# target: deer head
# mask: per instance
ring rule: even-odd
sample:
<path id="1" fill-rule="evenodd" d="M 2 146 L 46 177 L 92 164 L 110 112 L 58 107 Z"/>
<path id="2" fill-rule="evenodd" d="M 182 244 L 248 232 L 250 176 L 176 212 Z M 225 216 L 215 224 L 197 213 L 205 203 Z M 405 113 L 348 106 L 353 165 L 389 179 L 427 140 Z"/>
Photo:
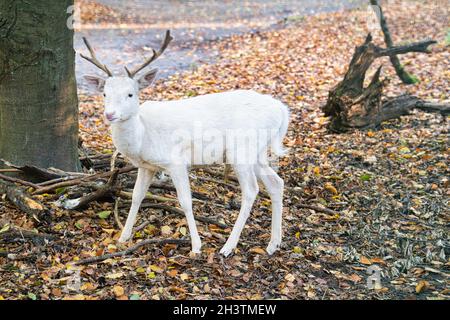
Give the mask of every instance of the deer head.
<path id="1" fill-rule="evenodd" d="M 124 66 L 127 76 L 114 76 L 107 66 L 101 63 L 96 56 L 95 52 L 87 39 L 83 37 L 83 40 L 90 53 L 90 57 L 81 54 L 81 57 L 93 64 L 108 76 L 105 78 L 89 75 L 83 76 L 91 88 L 103 92 L 105 100 L 105 117 L 111 123 L 125 121 L 138 112 L 139 104 L 139 90 L 143 89 L 151 85 L 156 77 L 158 69 L 153 69 L 145 73 L 141 77 L 136 78 L 137 74 L 144 69 L 161 56 L 173 39 L 170 34 L 170 30 L 167 30 L 161 47 L 157 52 L 152 48 L 153 55 L 142 64 L 135 69 L 131 70 Z"/>

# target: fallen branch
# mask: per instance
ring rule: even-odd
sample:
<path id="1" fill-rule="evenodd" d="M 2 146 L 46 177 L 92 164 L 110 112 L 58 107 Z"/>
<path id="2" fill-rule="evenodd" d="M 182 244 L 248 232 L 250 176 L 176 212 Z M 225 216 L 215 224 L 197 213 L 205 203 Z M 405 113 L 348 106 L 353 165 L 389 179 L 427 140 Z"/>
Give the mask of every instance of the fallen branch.
<path id="1" fill-rule="evenodd" d="M 19 209 L 27 214 L 32 217 L 39 222 L 42 219 L 48 219 L 49 215 L 49 211 L 44 205 L 37 201 L 31 198 L 25 191 L 11 183 L 5 182 L 0 181 L 0 194 L 4 193 L 9 201 L 15 206 Z"/>
<path id="2" fill-rule="evenodd" d="M 49 186 L 41 187 L 32 193 L 34 195 L 47 193 L 59 188 L 71 186 L 80 184 L 86 182 L 95 180 L 103 178 L 109 178 L 114 172 L 108 171 L 109 172 L 104 172 L 92 175 L 87 176 L 82 178 L 79 178 L 68 180 L 50 185 Z M 124 168 L 118 169 L 120 171 L 117 173 L 121 174 L 129 172 L 135 170 L 136 168 L 132 166 L 129 166 Z"/>
<path id="3" fill-rule="evenodd" d="M 124 227 L 120 220 L 119 213 L 119 209 L 120 197 L 118 197 L 117 199 L 116 197 L 114 208 L 114 216 L 116 223 L 121 230 L 124 228 Z"/>
<path id="4" fill-rule="evenodd" d="M 146 220 L 148 221 L 145 221 L 141 224 L 133 229 L 133 234 L 135 234 L 135 233 L 140 231 L 147 227 L 150 223 L 150 221 Z"/>
<path id="5" fill-rule="evenodd" d="M 214 170 L 210 168 L 200 167 L 199 167 L 195 169 L 201 169 L 202 171 L 211 175 L 223 178 L 225 180 L 224 174 L 226 170 L 224 168 L 224 173 Z M 227 180 L 232 180 L 230 181 L 238 182 L 238 181 L 237 177 L 229 174 L 227 174 Z"/>
<path id="6" fill-rule="evenodd" d="M 165 210 L 169 212 L 173 213 L 181 217 L 185 217 L 184 213 L 181 209 L 161 204 L 145 203 L 140 206 L 143 208 L 151 208 Z M 210 218 L 198 216 L 199 215 L 195 215 L 194 218 L 198 221 L 203 222 L 208 224 L 212 224 L 224 229 L 228 228 L 229 227 L 225 224 Z"/>
<path id="7" fill-rule="evenodd" d="M 40 187 L 35 184 L 21 179 L 7 176 L 0 173 L 0 179 L 11 182 L 20 184 L 26 186 L 31 187 L 35 189 L 37 189 Z"/>
<path id="8" fill-rule="evenodd" d="M 232 184 L 228 182 L 224 179 L 223 181 L 212 178 L 200 176 L 195 176 L 195 179 L 202 181 L 210 182 L 222 185 L 232 189 L 235 191 L 241 191 L 240 186 Z M 263 197 L 265 198 L 270 199 L 270 195 L 264 190 L 263 191 L 261 186 L 259 189 L 259 194 Z M 229 178 L 233 178 L 230 176 L 228 176 L 227 180 L 232 180 Z"/>
<path id="9" fill-rule="evenodd" d="M 123 251 L 116 252 L 94 257 L 88 258 L 82 260 L 76 261 L 72 264 L 77 265 L 83 265 L 101 262 L 105 260 L 117 257 L 121 257 L 132 254 L 134 252 L 138 249 L 144 246 L 151 244 L 165 245 L 167 244 L 186 245 L 190 244 L 190 240 L 178 239 L 146 239 L 134 245 Z"/>
<path id="10" fill-rule="evenodd" d="M 47 240 L 48 241 L 58 238 L 54 235 L 39 233 L 31 231 L 16 227 L 10 226 L 9 229 L 1 233 L 0 234 L 0 242 L 16 242 L 22 240 L 31 240 L 33 243 L 41 245 Z"/>
<path id="11" fill-rule="evenodd" d="M 115 151 L 112 156 L 111 158 L 110 165 L 110 171 L 113 171 L 115 168 L 117 158 L 119 155 L 119 150 L 115 150 Z"/>
<path id="12" fill-rule="evenodd" d="M 320 212 L 332 215 L 340 215 L 340 213 L 336 211 L 327 208 L 311 205 L 302 204 L 298 204 L 295 206 L 302 208 L 309 209 L 313 210 L 317 212 Z"/>
<path id="13" fill-rule="evenodd" d="M 44 169 L 33 166 L 28 165 L 22 166 L 15 165 L 3 159 L 0 159 L 0 161 L 4 163 L 7 166 L 14 169 L 19 170 L 24 173 L 27 177 L 31 177 L 36 179 L 45 180 L 49 180 L 53 179 L 60 178 L 66 175 L 65 173 L 61 173 L 62 171 L 57 173 Z"/>
<path id="14" fill-rule="evenodd" d="M 67 200 L 63 203 L 63 208 L 71 210 L 77 210 L 85 207 L 91 202 L 104 197 L 108 194 L 112 192 L 120 170 L 114 170 L 108 181 L 105 185 L 100 187 L 95 191 L 89 194 L 77 199 L 73 199 Z"/>

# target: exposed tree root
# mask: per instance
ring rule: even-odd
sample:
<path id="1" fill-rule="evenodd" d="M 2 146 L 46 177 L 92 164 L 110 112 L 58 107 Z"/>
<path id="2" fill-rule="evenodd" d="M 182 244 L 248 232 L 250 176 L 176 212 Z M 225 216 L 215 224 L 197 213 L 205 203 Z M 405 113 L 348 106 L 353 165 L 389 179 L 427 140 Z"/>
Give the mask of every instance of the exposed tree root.
<path id="1" fill-rule="evenodd" d="M 43 220 L 47 221 L 50 217 L 50 213 L 48 209 L 41 203 L 31 198 L 25 191 L 13 184 L 8 182 L 4 182 L 0 181 L 0 194 L 6 194 L 7 199 L 16 207 L 39 222 Z"/>

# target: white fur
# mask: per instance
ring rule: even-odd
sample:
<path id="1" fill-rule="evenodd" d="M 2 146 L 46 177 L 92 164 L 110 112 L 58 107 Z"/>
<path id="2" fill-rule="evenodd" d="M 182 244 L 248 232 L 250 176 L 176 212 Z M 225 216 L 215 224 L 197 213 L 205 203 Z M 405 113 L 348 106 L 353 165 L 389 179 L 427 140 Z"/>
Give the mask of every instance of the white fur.
<path id="1" fill-rule="evenodd" d="M 153 74 L 146 74 L 139 81 L 124 77 L 110 77 L 103 84 L 100 80 L 96 85 L 104 86 L 105 100 L 105 112 L 111 119 L 112 137 L 116 148 L 138 168 L 138 175 L 133 194 L 132 204 L 127 221 L 119 241 L 123 242 L 130 239 L 139 207 L 156 172 L 162 169 L 169 173 L 175 186 L 180 204 L 186 215 L 192 242 L 192 251 L 196 253 L 200 252 L 201 244 L 193 215 L 191 194 L 188 176 L 188 168 L 192 165 L 201 165 L 226 162 L 232 164 L 242 190 L 242 203 L 239 215 L 228 240 L 220 252 L 227 257 L 236 246 L 258 192 L 258 179 L 263 183 L 272 199 L 272 225 L 271 240 L 267 248 L 269 254 L 275 252 L 281 243 L 282 232 L 281 227 L 282 213 L 283 181 L 268 164 L 268 150 L 279 156 L 285 153 L 282 142 L 287 130 L 289 117 L 287 107 L 274 98 L 251 91 L 241 90 L 205 95 L 177 101 L 148 101 L 139 106 L 139 89 L 144 81 L 148 85 L 153 80 L 156 73 L 152 70 Z"/>

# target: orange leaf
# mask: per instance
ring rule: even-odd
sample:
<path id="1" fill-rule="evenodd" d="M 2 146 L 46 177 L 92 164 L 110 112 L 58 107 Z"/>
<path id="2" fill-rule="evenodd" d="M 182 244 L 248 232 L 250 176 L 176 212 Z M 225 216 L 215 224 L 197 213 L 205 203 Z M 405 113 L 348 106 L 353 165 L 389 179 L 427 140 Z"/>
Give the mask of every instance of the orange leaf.
<path id="1" fill-rule="evenodd" d="M 262 255 L 266 254 L 266 251 L 264 249 L 257 247 L 253 247 L 255 248 L 251 248 L 249 251 L 253 253 Z"/>
<path id="2" fill-rule="evenodd" d="M 178 273 L 179 272 L 175 269 L 173 269 L 167 272 L 167 274 L 171 277 L 176 277 L 176 276 Z"/>
<path id="3" fill-rule="evenodd" d="M 360 259 L 360 263 L 367 265 L 371 265 L 372 264 L 371 260 L 364 256 L 361 256 Z"/>
<path id="4" fill-rule="evenodd" d="M 415 289 L 416 293 L 418 294 L 425 290 L 429 287 L 429 283 L 427 281 L 421 280 L 417 285 Z"/>
<path id="5" fill-rule="evenodd" d="M 113 289 L 113 291 L 116 297 L 119 297 L 124 295 L 124 288 L 120 286 L 114 286 Z"/>

